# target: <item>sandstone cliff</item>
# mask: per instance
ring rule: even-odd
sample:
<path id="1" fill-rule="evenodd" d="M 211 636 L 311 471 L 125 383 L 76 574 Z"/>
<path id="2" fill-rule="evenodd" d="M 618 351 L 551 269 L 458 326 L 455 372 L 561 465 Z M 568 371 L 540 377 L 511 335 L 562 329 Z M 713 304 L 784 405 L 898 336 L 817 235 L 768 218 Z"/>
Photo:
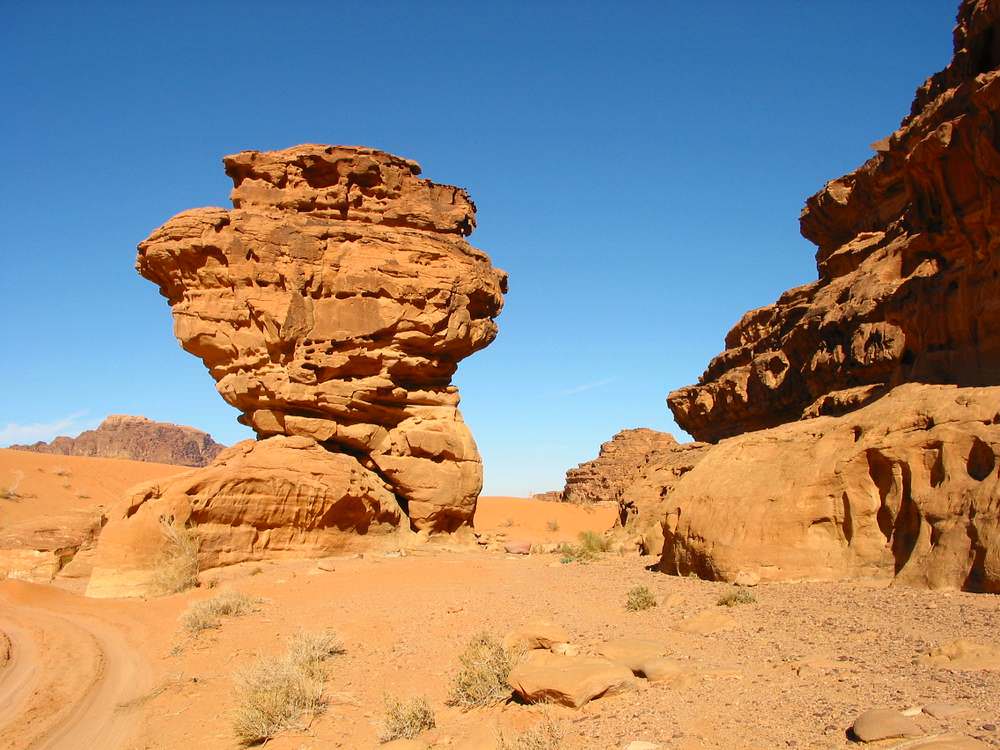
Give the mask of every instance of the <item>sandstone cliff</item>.
<path id="1" fill-rule="evenodd" d="M 726 338 L 726 350 L 711 362 L 698 384 L 671 393 L 668 402 L 679 424 L 701 440 L 720 441 L 678 482 L 650 474 L 665 490 L 664 570 L 732 581 L 741 571 L 766 580 L 882 576 L 917 585 L 1000 592 L 1000 369 L 1000 217 L 992 208 L 1000 197 L 1000 3 L 996 0 L 967 0 L 960 6 L 953 62 L 918 90 L 911 113 L 896 132 L 875 146 L 877 154 L 855 172 L 832 182 L 808 201 L 800 219 L 803 234 L 817 244 L 818 281 L 784 293 L 775 304 L 747 313 Z"/>
<path id="2" fill-rule="evenodd" d="M 51 454 L 125 459 L 197 467 L 206 466 L 226 447 L 215 442 L 209 434 L 190 427 L 152 421 L 142 416 L 112 415 L 105 419 L 97 429 L 85 431 L 75 438 L 60 436 L 49 443 L 37 442 L 31 445 L 12 445 L 12 449 Z"/>
<path id="3" fill-rule="evenodd" d="M 137 270 L 158 286 L 172 307 L 175 333 L 182 347 L 203 360 L 224 399 L 243 413 L 240 419 L 256 431 L 259 441 L 233 447 L 210 468 L 172 481 L 135 489 L 101 538 L 90 593 L 109 595 L 122 588 L 140 592 L 147 572 L 140 566 L 127 577 L 120 572 L 136 559 L 125 548 L 139 549 L 162 517 L 202 528 L 202 563 L 212 564 L 295 550 L 319 553 L 360 543 L 397 530 L 451 531 L 470 522 L 482 484 L 482 467 L 476 445 L 458 410 L 459 396 L 451 381 L 459 360 L 488 345 L 495 338 L 507 277 L 465 239 L 475 226 L 475 207 L 464 190 L 421 179 L 417 163 L 369 148 L 306 145 L 275 152 L 246 151 L 223 159 L 227 173 L 233 180 L 232 209 L 204 208 L 179 213 L 138 246 Z"/>
<path id="4" fill-rule="evenodd" d="M 726 350 L 710 363 L 697 384 L 672 392 L 667 400 L 679 425 L 700 440 L 711 441 L 805 417 L 842 414 L 872 401 L 900 383 L 911 381 L 975 386 L 1000 384 L 1000 264 L 998 218 L 992 207 L 1000 204 L 1000 135 L 997 124 L 1000 105 L 999 3 L 994 0 L 963 1 L 954 35 L 955 55 L 949 66 L 923 84 L 899 130 L 874 146 L 877 154 L 853 173 L 832 181 L 808 201 L 800 219 L 802 234 L 817 245 L 818 281 L 785 292 L 775 303 L 747 313 L 725 337 Z"/>

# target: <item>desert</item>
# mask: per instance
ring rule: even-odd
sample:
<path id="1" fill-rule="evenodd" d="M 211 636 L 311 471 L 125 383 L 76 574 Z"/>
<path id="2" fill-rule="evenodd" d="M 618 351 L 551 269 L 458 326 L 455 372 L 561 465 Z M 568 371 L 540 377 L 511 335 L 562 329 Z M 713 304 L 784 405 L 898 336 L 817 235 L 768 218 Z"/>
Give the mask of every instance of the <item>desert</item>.
<path id="1" fill-rule="evenodd" d="M 899 32 L 891 40 L 859 27 L 857 7 L 729 9 L 714 35 L 701 8 L 578 8 L 572 19 L 554 6 L 450 15 L 442 8 L 315 9 L 312 18 L 227 13 L 224 39 L 183 15 L 74 16 L 83 38 L 102 39 L 89 63 L 103 70 L 138 42 L 110 30 L 126 26 L 172 57 L 133 56 L 134 76 L 153 75 L 176 97 L 146 101 L 141 127 L 115 136 L 123 153 L 84 176 L 85 149 L 47 189 L 72 200 L 29 203 L 19 187 L 10 230 L 33 252 L 13 253 L 4 329 L 9 362 L 0 429 L 0 750 L 352 749 L 417 750 L 662 750 L 812 748 L 963 750 L 1000 747 L 1000 278 L 993 205 L 1000 195 L 1000 0 L 949 0 L 947 8 L 873 8 Z M 637 152 L 628 140 L 654 119 L 598 144 L 591 138 L 630 109 L 593 106 L 600 62 L 619 75 L 603 92 L 672 119 L 677 138 Z M 771 246 L 767 210 L 794 174 L 794 191 L 811 184 L 796 228 L 815 261 L 810 268 Z M 558 65 L 534 68 L 556 102 L 586 103 L 593 120 L 560 113 L 561 131 L 544 124 L 545 102 L 519 74 L 528 50 L 560 53 Z M 340 96 L 318 96 L 319 49 L 298 33 L 336 28 L 348 62 Z M 14 45 L 70 43 L 69 24 L 41 37 L 35 9 L 16 11 Z M 457 55 L 392 43 L 403 24 L 413 35 L 451 29 Z M 16 67 L 43 100 L 82 70 Z M 742 143 L 796 133 L 798 155 L 773 146 L 766 178 Z M 433 73 L 435 83 L 461 81 L 469 107 L 441 112 L 442 87 L 409 77 Z M 316 112 L 370 144 L 340 145 L 309 123 Z M 885 127 L 857 168 L 857 145 L 845 122 Z M 523 105 L 538 144 L 504 147 Z M 756 40 L 780 38 L 801 57 L 783 65 Z M 226 59 L 237 89 L 219 87 L 201 73 Z M 129 97 L 90 81 L 84 86 L 109 107 Z M 653 74 L 679 83 L 661 100 L 643 83 Z M 25 218 L 40 205 L 66 209 L 46 214 L 44 237 Z M 706 117 L 715 96 L 737 109 L 722 122 Z M 500 86 L 507 95 L 484 104 L 473 83 Z M 827 85 L 836 106 L 807 121 Z M 856 49 L 864 52 L 829 65 L 823 49 Z M 900 79 L 917 84 L 908 112 L 901 107 Z M 77 120 L 97 138 L 106 113 Z M 711 54 L 689 58 L 684 33 Z M 716 177 L 707 193 L 684 173 Z M 558 147 L 590 137 L 567 161 Z M 588 86 L 553 85 L 552 70 Z M 77 190 L 85 178 L 112 191 Z M 704 130 L 710 148 L 688 148 Z"/>

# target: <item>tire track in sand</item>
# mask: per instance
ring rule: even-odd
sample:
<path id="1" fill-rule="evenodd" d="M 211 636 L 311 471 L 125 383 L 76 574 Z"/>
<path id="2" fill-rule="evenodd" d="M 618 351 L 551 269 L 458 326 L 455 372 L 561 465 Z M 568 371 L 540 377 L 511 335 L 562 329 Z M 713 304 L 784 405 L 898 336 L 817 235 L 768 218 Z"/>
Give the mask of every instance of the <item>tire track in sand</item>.
<path id="1" fill-rule="evenodd" d="M 115 626 L 72 608 L 52 608 L 16 601 L 24 597 L 4 596 L 11 588 L 0 589 L 0 628 L 11 641 L 11 659 L 5 667 L 0 667 L 0 750 L 78 750 L 85 748 L 112 750 L 122 749 L 138 727 L 139 712 L 121 709 L 119 705 L 133 699 L 148 689 L 151 681 L 149 667 Z"/>

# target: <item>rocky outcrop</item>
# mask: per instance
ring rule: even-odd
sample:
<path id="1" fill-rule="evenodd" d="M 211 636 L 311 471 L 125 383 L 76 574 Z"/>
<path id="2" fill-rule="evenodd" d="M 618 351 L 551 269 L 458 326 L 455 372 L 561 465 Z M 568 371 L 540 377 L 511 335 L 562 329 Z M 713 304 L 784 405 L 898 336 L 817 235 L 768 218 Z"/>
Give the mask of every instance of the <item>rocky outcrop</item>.
<path id="1" fill-rule="evenodd" d="M 808 417 L 843 414 L 872 401 L 900 383 L 917 382 L 975 386 L 1000 384 L 1000 263 L 998 217 L 992 206 L 1000 204 L 1000 43 L 1000 4 L 994 0 L 967 0 L 960 6 L 953 62 L 919 88 L 910 113 L 896 132 L 873 146 L 877 154 L 857 170 L 831 182 L 808 201 L 800 219 L 802 234 L 817 245 L 818 280 L 784 293 L 775 303 L 746 314 L 725 338 L 726 350 L 711 361 L 697 384 L 672 392 L 667 400 L 678 424 L 699 440 L 711 441 Z"/>
<path id="2" fill-rule="evenodd" d="M 565 488 L 562 493 L 563 500 L 582 504 L 609 501 L 618 502 L 620 523 L 635 538 L 645 554 L 660 554 L 663 542 L 662 523 L 667 508 L 666 501 L 669 494 L 681 477 L 693 468 L 709 446 L 702 443 L 679 444 L 672 435 L 644 428 L 622 430 L 601 446 L 598 457 L 567 471 Z"/>
<path id="3" fill-rule="evenodd" d="M 465 239 L 475 226 L 475 207 L 464 190 L 420 179 L 417 163 L 368 148 L 307 145 L 274 152 L 246 151 L 223 159 L 233 183 L 233 209 L 205 208 L 179 213 L 139 245 L 137 270 L 160 288 L 172 307 L 175 334 L 184 348 L 205 362 L 223 398 L 242 413 L 240 420 L 254 429 L 261 442 L 245 450 L 245 460 L 224 453 L 207 474 L 179 479 L 190 491 L 167 486 L 134 494 L 132 510 L 110 521 L 106 537 L 121 540 L 113 526 L 126 523 L 144 505 L 169 507 L 175 518 L 188 518 L 206 527 L 242 529 L 256 538 L 209 542 L 221 561 L 291 546 L 328 550 L 333 541 L 394 525 L 428 531 L 450 531 L 470 522 L 482 484 L 481 461 L 471 434 L 458 412 L 459 394 L 450 381 L 459 361 L 493 341 L 507 277 Z M 291 474 L 304 451 L 322 488 L 302 494 L 290 474 L 279 487 L 262 471 L 253 485 L 239 481 L 243 460 L 276 468 L 284 459 Z"/>
<path id="4" fill-rule="evenodd" d="M 8 578 L 39 583 L 49 583 L 58 575 L 76 577 L 89 572 L 89 557 L 92 553 L 104 522 L 104 515 L 100 508 L 75 510 L 6 524 L 0 532 L 0 579 Z M 73 569 L 67 568 L 72 563 Z"/>
<path id="5" fill-rule="evenodd" d="M 59 436 L 49 443 L 37 442 L 31 445 L 12 445 L 12 449 L 51 454 L 123 459 L 197 467 L 206 466 L 226 447 L 215 442 L 209 434 L 190 427 L 153 421 L 141 416 L 109 415 L 96 430 L 84 431 L 75 438 Z"/>
<path id="6" fill-rule="evenodd" d="M 871 404 L 843 417 L 821 417 L 727 439 L 712 448 L 669 494 L 662 567 L 666 572 L 731 581 L 741 572 L 760 574 L 761 580 L 832 579 L 864 576 L 889 578 L 919 586 L 1000 593 L 1000 388 L 967 388 L 906 384 Z"/>
<path id="7" fill-rule="evenodd" d="M 622 430 L 600 446 L 598 457 L 567 471 L 565 486 L 562 495 L 564 502 L 587 503 L 618 500 L 623 490 L 631 484 L 648 460 L 651 454 L 669 449 L 678 444 L 672 435 L 644 428 Z"/>

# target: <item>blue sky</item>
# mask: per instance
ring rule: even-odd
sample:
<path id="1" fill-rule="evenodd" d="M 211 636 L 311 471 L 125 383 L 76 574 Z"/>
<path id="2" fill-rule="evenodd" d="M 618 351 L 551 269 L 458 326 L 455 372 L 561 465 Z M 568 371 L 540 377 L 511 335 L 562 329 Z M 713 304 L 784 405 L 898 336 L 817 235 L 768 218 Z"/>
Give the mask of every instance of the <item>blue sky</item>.
<path id="1" fill-rule="evenodd" d="M 694 382 L 743 311 L 772 302 L 782 290 L 814 279 L 813 247 L 798 235 L 798 214 L 806 197 L 869 157 L 869 145 L 897 127 L 918 84 L 949 61 L 956 0 L 882 0 L 875 2 L 578 2 L 16 3 L 0 0 L 0 94 L 3 98 L 0 198 L 0 326 L 6 366 L 0 369 L 0 444 L 76 433 L 111 413 L 132 413 L 197 426 L 230 443 L 248 436 L 202 366 L 175 343 L 166 302 L 133 269 L 135 245 L 173 214 L 195 206 L 226 205 L 231 184 L 220 167 L 223 154 L 313 142 L 370 145 L 418 160 L 431 180 L 466 186 L 479 207 L 478 229 L 470 239 L 511 275 L 498 341 L 462 363 L 456 381 L 485 462 L 486 493 L 518 495 L 561 487 L 565 469 L 596 454 L 599 444 L 623 427 L 647 426 L 679 434 L 664 403 L 668 390 Z"/>

